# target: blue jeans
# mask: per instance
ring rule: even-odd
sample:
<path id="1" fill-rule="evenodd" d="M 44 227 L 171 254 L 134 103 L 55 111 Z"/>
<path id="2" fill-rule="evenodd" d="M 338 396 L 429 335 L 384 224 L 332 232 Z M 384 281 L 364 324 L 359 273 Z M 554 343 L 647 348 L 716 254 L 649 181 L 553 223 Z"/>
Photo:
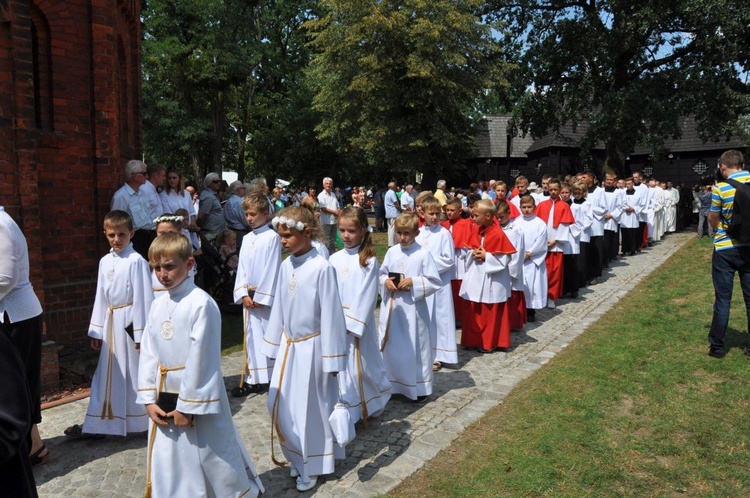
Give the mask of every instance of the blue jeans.
<path id="1" fill-rule="evenodd" d="M 714 250 L 712 260 L 712 276 L 715 292 L 715 297 L 712 322 L 708 337 L 711 349 L 719 353 L 726 353 L 724 339 L 729 319 L 731 302 L 735 273 L 739 273 L 741 287 L 743 294 L 748 320 L 748 328 L 750 332 L 750 247 L 733 248 L 719 251 Z"/>

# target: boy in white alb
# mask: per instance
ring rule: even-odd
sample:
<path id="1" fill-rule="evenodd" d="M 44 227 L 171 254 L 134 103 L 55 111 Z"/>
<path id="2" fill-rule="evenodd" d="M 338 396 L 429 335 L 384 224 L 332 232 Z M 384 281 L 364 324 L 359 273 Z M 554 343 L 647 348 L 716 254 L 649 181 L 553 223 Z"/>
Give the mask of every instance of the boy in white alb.
<path id="1" fill-rule="evenodd" d="M 182 235 L 169 233 L 156 238 L 149 250 L 150 262 L 160 281 L 167 291 L 154 302 L 144 331 L 138 380 L 138 403 L 144 405 L 151 420 L 147 451 L 147 496 L 154 498 L 181 496 L 231 496 L 256 497 L 264 489 L 233 422 L 221 370 L 221 316 L 217 305 L 211 297 L 195 285 L 188 275 L 194 264 L 191 242 Z"/>
<path id="2" fill-rule="evenodd" d="M 511 257 L 508 266 L 511 283 L 511 295 L 507 303 L 511 331 L 522 329 L 528 320 L 526 303 L 524 291 L 525 285 L 523 274 L 525 255 L 524 237 L 522 231 L 516 224 L 516 220 L 510 218 L 511 213 L 510 204 L 502 197 L 496 206 L 496 216 L 500 227 L 516 251 Z"/>
<path id="3" fill-rule="evenodd" d="M 431 318 L 434 323 L 432 330 L 435 335 L 430 338 L 433 350 L 433 370 L 437 371 L 442 367 L 442 363 L 454 364 L 458 363 L 455 321 L 456 323 L 451 283 L 455 273 L 455 255 L 453 239 L 451 233 L 439 223 L 442 210 L 440 203 L 435 197 L 430 196 L 421 200 L 421 207 L 424 217 L 424 223 L 415 241 L 430 253 L 436 265 L 441 278 L 442 286 L 437 292 L 427 297 L 428 305 L 431 310 Z"/>
<path id="4" fill-rule="evenodd" d="M 148 263 L 133 248 L 130 240 L 134 232 L 131 216 L 124 211 L 114 210 L 106 215 L 104 221 L 104 232 L 112 250 L 100 261 L 95 302 L 88 334 L 91 339 L 91 348 L 100 351 L 98 367 L 92 380 L 90 400 L 83 426 L 75 425 L 64 430 L 66 435 L 72 437 L 84 437 L 88 434 L 125 436 L 129 433 L 142 433 L 148 429 L 148 419 L 145 409 L 136 402 L 137 378 L 141 337 L 153 298 Z"/>
<path id="5" fill-rule="evenodd" d="M 426 297 L 438 291 L 444 285 L 432 256 L 415 241 L 419 232 L 417 215 L 411 213 L 401 213 L 394 221 L 397 243 L 388 250 L 380 267 L 380 279 L 382 298 L 379 321 L 380 341 L 389 381 L 393 386 L 393 391 L 418 402 L 423 402 L 432 392 L 432 349 L 431 340 L 433 323 Z"/>
<path id="6" fill-rule="evenodd" d="M 547 233 L 547 224 L 534 214 L 536 205 L 532 196 L 528 195 L 520 198 L 520 208 L 522 216 L 516 219 L 516 224 L 523 234 L 525 251 L 524 258 L 524 268 L 523 273 L 525 285 L 524 289 L 529 322 L 534 322 L 536 318 L 536 310 L 545 308 L 547 300 L 547 278 L 545 261 L 547 253 L 548 238 Z"/>
<path id="7" fill-rule="evenodd" d="M 255 191 L 243 198 L 242 205 L 250 231 L 243 239 L 240 253 L 234 292 L 234 302 L 243 305 L 244 319 L 244 359 L 239 386 L 235 386 L 231 391 L 232 396 L 240 397 L 266 390 L 273 370 L 273 361 L 261 353 L 263 339 L 273 303 L 278 273 L 281 262 L 281 244 L 278 234 L 269 227 L 269 203 L 266 195 L 259 191 Z"/>
<path id="8" fill-rule="evenodd" d="M 337 374 L 346 369 L 347 357 L 346 323 L 339 295 L 335 269 L 313 248 L 312 238 L 323 231 L 310 211 L 303 207 L 291 206 L 281 211 L 271 222 L 280 236 L 282 247 L 292 255 L 280 265 L 276 294 L 266 330 L 262 352 L 268 357 L 276 359 L 270 386 L 267 404 L 272 420 L 272 461 L 278 465 L 285 465 L 276 459 L 273 445 L 276 434 L 285 458 L 293 465 L 290 474 L 296 481 L 298 491 L 308 491 L 316 485 L 318 476 L 334 472 L 335 459 L 344 459 L 343 447 L 335 443 L 329 419 L 338 398 Z"/>

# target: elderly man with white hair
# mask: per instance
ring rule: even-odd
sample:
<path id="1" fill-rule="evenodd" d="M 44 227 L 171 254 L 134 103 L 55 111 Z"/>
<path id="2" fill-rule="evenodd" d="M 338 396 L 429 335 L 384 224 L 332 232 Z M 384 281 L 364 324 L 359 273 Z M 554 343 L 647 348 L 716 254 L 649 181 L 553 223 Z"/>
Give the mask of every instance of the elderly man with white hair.
<path id="1" fill-rule="evenodd" d="M 333 180 L 329 177 L 323 178 L 323 190 L 318 196 L 318 203 L 320 204 L 321 214 L 320 221 L 326 238 L 325 242 L 330 254 L 336 253 L 335 241 L 336 237 L 337 219 L 340 213 L 339 204 L 337 197 L 332 191 L 333 185 Z"/>
<path id="2" fill-rule="evenodd" d="M 148 250 L 155 237 L 155 228 L 150 212 L 147 198 L 139 189 L 147 180 L 147 165 L 139 160 L 131 160 L 126 163 L 125 170 L 125 184 L 114 193 L 110 206 L 110 210 L 120 210 L 128 213 L 132 219 L 135 232 L 131 240 L 135 251 L 148 260 Z"/>
<path id="3" fill-rule="evenodd" d="M 435 193 L 433 194 L 436 199 L 440 202 L 441 207 L 444 207 L 447 202 L 447 199 L 445 191 L 446 189 L 446 180 L 438 180 Z"/>
<path id="4" fill-rule="evenodd" d="M 210 173 L 204 178 L 203 185 L 204 189 L 200 196 L 200 202 L 197 223 L 201 230 L 202 236 L 209 241 L 214 240 L 226 227 L 223 211 L 219 197 L 218 192 L 221 186 L 221 177 L 216 173 Z"/>
<path id="5" fill-rule="evenodd" d="M 238 180 L 231 183 L 228 188 L 230 195 L 223 207 L 224 215 L 227 227 L 235 232 L 237 236 L 237 242 L 238 250 L 241 246 L 243 237 L 249 232 L 249 228 L 242 205 L 243 200 L 246 188 L 245 184 Z"/>

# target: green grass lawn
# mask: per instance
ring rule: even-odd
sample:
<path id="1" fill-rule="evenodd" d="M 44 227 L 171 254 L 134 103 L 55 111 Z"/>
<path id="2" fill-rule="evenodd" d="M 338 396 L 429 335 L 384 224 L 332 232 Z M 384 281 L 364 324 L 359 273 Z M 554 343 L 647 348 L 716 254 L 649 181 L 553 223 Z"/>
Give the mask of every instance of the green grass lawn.
<path id="1" fill-rule="evenodd" d="M 740 289 L 736 286 L 728 337 L 731 350 L 723 361 L 708 357 L 707 333 L 710 324 L 713 296 L 710 272 L 711 242 L 695 239 L 621 300 L 620 304 L 539 371 L 515 387 L 505 401 L 482 418 L 421 471 L 390 494 L 394 496 L 467 497 L 557 497 L 676 496 L 707 497 L 748 496 L 750 492 L 750 363 L 740 348 L 749 343 Z"/>

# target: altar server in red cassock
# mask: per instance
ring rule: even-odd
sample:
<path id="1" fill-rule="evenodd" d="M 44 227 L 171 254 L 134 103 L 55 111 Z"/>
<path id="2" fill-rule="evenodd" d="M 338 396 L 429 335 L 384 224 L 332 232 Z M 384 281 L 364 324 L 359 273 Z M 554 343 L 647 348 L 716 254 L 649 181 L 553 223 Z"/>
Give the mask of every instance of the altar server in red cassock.
<path id="1" fill-rule="evenodd" d="M 548 224 L 548 252 L 546 260 L 548 283 L 548 297 L 547 308 L 555 309 L 555 301 L 561 297 L 563 290 L 563 252 L 570 236 L 569 231 L 570 225 L 576 223 L 569 205 L 560 199 L 559 195 L 560 189 L 560 181 L 554 178 L 548 184 L 549 199 L 539 203 L 536 209 L 536 216 Z"/>
<path id="2" fill-rule="evenodd" d="M 461 345 L 467 348 L 479 348 L 480 352 L 488 353 L 498 348 L 510 348 L 510 318 L 506 303 L 511 295 L 511 281 L 508 267 L 512 256 L 516 251 L 495 219 L 496 209 L 491 200 L 481 200 L 475 203 L 472 214 L 478 227 L 473 233 L 469 244 L 473 249 L 466 275 L 460 290 L 460 296 L 465 299 Z"/>

